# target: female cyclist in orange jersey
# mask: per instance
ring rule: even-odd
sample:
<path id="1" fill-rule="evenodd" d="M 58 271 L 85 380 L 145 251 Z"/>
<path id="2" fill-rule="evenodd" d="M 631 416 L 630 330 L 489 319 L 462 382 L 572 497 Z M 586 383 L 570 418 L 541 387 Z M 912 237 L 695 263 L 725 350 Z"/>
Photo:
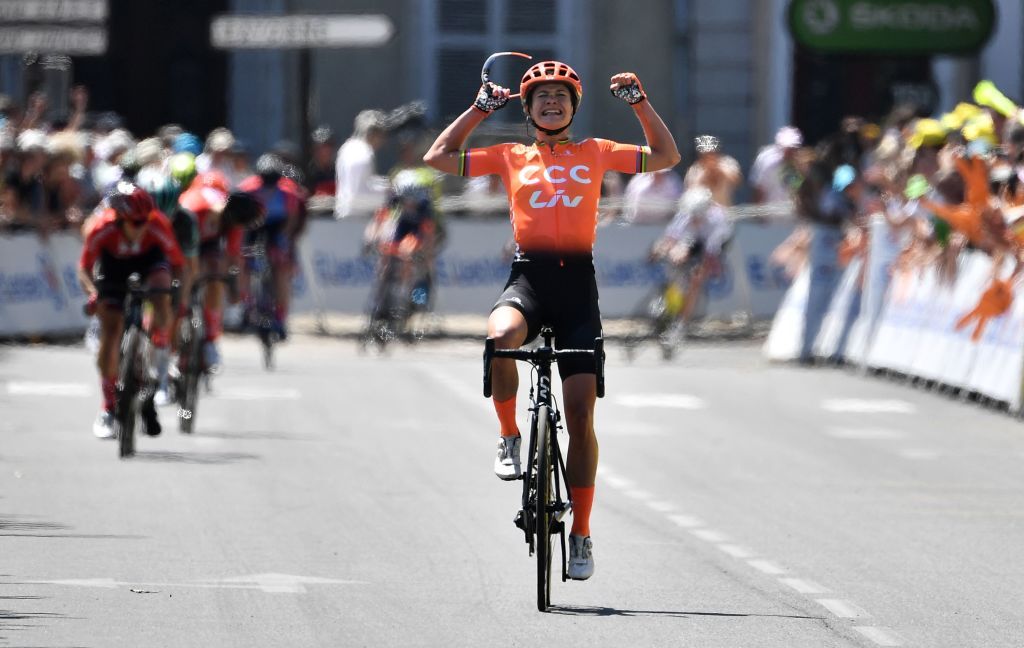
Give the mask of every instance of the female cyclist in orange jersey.
<path id="1" fill-rule="evenodd" d="M 486 81 L 473 104 L 439 135 L 423 161 L 442 172 L 471 176 L 499 174 L 509 197 L 511 221 L 517 250 L 506 287 L 488 317 L 488 336 L 494 338 L 497 348 L 517 348 L 536 337 L 542 324 L 551 325 L 559 348 L 593 348 L 601 327 L 592 251 L 595 237 L 601 182 L 606 170 L 632 174 L 670 168 L 681 160 L 673 137 L 648 100 L 635 73 L 620 73 L 611 77 L 610 92 L 630 104 L 644 131 L 647 147 L 598 139 L 572 140 L 568 130 L 583 96 L 580 78 L 570 66 L 557 61 L 545 61 L 532 66 L 521 79 L 520 97 L 528 124 L 536 131 L 536 141 L 529 145 L 508 143 L 479 149 L 463 149 L 465 141 L 479 124 L 509 101 L 510 91 Z M 598 445 L 594 430 L 596 379 L 592 362 L 559 360 L 566 423 L 570 439 L 567 455 L 566 477 L 573 503 L 573 522 L 570 537 L 569 578 L 588 579 L 594 570 L 589 524 L 598 459 Z M 502 434 L 494 469 L 501 479 L 512 480 L 520 477 L 520 435 L 515 418 L 518 372 L 513 359 L 494 359 L 492 367 L 492 395 Z"/>

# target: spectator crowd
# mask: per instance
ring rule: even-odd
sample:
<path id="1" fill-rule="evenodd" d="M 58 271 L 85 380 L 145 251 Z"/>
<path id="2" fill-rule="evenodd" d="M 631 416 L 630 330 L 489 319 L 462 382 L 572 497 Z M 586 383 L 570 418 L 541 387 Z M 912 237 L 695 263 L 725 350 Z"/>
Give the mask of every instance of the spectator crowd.
<path id="1" fill-rule="evenodd" d="M 867 223 L 873 215 L 886 218 L 904 248 L 896 268 L 937 264 L 951 281 L 960 251 L 976 249 L 998 260 L 1024 258 L 1024 112 L 988 82 L 980 83 L 972 99 L 939 116 L 924 116 L 916 106 L 899 105 L 877 125 L 855 115 L 843 119 L 835 133 L 808 147 L 798 129 L 786 125 L 757 154 L 745 180 L 739 163 L 710 134 L 696 138 L 691 164 L 682 175 L 674 170 L 638 175 L 626 182 L 612 174 L 605 177 L 603 218 L 630 224 L 664 224 L 682 217 L 688 191 L 706 190 L 717 207 L 731 208 L 740 195 L 755 203 L 789 204 L 800 225 L 773 258 L 794 273 L 806 262 L 812 267 L 811 304 L 824 303 L 833 290 L 844 262 L 866 249 L 870 241 Z M 122 177 L 134 178 L 141 186 L 156 186 L 171 174 L 170 161 L 179 152 L 193 155 L 197 173 L 217 168 L 234 187 L 252 173 L 252 151 L 226 128 L 217 128 L 202 138 L 172 123 L 139 140 L 115 113 L 90 113 L 87 89 L 78 86 L 71 91 L 69 116 L 46 121 L 47 103 L 44 95 L 31 96 L 24 107 L 0 95 L 0 232 L 35 231 L 41 234 L 77 228 Z M 287 175 L 305 188 L 310 201 L 323 200 L 337 218 L 373 213 L 393 191 L 391 180 L 403 168 L 420 171 L 436 204 L 441 202 L 441 180 L 424 167 L 420 156 L 431 138 L 422 103 L 415 102 L 391 111 L 365 110 L 357 114 L 351 136 L 341 142 L 330 127 L 315 128 L 305 145 L 306 159 L 294 143 L 282 141 L 271 150 L 287 163 Z M 468 182 L 447 193 L 471 212 L 476 204 L 504 209 L 504 189 L 491 177 Z M 995 276 L 987 296 L 989 311 L 1005 310 L 1013 276 Z M 387 175 L 377 172 L 377 154 L 388 144 L 397 163 Z M 811 338 L 821 319 L 811 315 L 806 336 Z"/>

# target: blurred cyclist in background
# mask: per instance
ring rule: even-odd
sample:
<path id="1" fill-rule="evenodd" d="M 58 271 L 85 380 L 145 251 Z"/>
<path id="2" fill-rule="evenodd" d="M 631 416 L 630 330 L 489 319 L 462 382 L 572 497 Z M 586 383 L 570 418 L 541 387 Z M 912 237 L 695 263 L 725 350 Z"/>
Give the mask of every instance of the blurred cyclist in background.
<path id="1" fill-rule="evenodd" d="M 311 136 L 311 156 L 305 174 L 305 186 L 309 196 L 334 196 L 336 192 L 336 182 L 334 161 L 337 144 L 333 130 L 328 126 L 320 126 L 314 130 Z"/>
<path id="2" fill-rule="evenodd" d="M 237 265 L 240 255 L 242 232 L 237 228 L 227 228 L 220 218 L 226 204 L 229 190 L 228 182 L 224 175 L 216 170 L 198 174 L 179 198 L 180 208 L 191 213 L 197 222 L 199 234 L 199 271 L 204 274 L 225 274 L 229 265 Z M 204 306 L 204 319 L 206 323 L 206 340 L 204 346 L 204 361 L 211 371 L 216 371 L 222 362 L 217 343 L 223 329 L 224 287 L 221 282 L 211 282 L 206 288 Z"/>
<path id="3" fill-rule="evenodd" d="M 131 274 L 138 273 L 149 287 L 170 288 L 173 274 L 180 273 L 184 261 L 166 217 L 156 209 L 148 193 L 133 184 L 121 181 L 107 198 L 107 206 L 92 223 L 85 239 L 78 267 L 79 282 L 88 299 L 86 311 L 97 315 L 100 323 L 100 341 L 97 362 L 101 382 L 102 408 L 92 429 L 98 438 L 113 438 L 116 434 L 114 427 L 115 383 L 119 365 L 119 346 L 124 324 L 123 306 L 127 291 L 127 280 Z M 167 373 L 169 362 L 170 328 L 172 321 L 171 295 L 163 294 L 151 298 L 153 315 L 149 330 L 154 352 L 151 363 L 160 379 Z M 148 398 L 141 409 L 146 434 L 159 435 L 161 430 L 153 400 Z"/>
<path id="4" fill-rule="evenodd" d="M 264 239 L 273 277 L 275 292 L 275 312 L 274 329 L 282 341 L 287 337 L 287 322 L 291 293 L 291 282 L 295 268 L 297 239 L 305 229 L 306 221 L 305 191 L 291 179 L 284 176 L 287 163 L 274 153 L 265 153 L 259 157 L 256 163 L 256 174 L 244 180 L 239 186 L 239 190 L 254 196 L 263 207 L 265 220 L 261 227 L 249 233 L 248 241 L 260 237 Z M 243 279 L 242 285 L 248 285 Z"/>
<path id="5" fill-rule="evenodd" d="M 732 235 L 732 228 L 724 208 L 714 201 L 711 191 L 705 187 L 695 187 L 686 191 L 680 199 L 678 211 L 660 239 L 653 246 L 651 255 L 652 260 L 668 262 L 684 283 L 681 287 L 686 298 L 680 315 L 687 326 L 691 320 L 694 308 L 701 294 L 706 280 L 721 273 L 723 265 L 722 258 L 724 248 Z"/>

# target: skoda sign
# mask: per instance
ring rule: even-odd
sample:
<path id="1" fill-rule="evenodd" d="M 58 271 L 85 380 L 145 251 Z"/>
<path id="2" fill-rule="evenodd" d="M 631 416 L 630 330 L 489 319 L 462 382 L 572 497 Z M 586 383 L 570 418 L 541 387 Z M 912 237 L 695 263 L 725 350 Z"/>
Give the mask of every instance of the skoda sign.
<path id="1" fill-rule="evenodd" d="M 993 32 L 996 16 L 992 0 L 791 0 L 788 15 L 790 30 L 796 43 L 808 48 L 821 51 L 861 53 L 914 53 L 918 54 L 949 53 L 965 54 L 975 52 L 985 44 Z"/>

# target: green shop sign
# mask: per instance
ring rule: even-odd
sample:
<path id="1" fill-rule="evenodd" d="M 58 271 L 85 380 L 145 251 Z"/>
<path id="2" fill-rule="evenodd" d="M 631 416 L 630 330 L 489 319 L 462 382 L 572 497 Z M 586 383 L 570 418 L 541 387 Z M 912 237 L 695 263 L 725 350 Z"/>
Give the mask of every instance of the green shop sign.
<path id="1" fill-rule="evenodd" d="M 880 53 L 972 53 L 980 49 L 991 36 L 997 16 L 991 0 L 792 0 L 789 7 L 789 27 L 796 43 L 812 49 L 833 52 Z"/>

